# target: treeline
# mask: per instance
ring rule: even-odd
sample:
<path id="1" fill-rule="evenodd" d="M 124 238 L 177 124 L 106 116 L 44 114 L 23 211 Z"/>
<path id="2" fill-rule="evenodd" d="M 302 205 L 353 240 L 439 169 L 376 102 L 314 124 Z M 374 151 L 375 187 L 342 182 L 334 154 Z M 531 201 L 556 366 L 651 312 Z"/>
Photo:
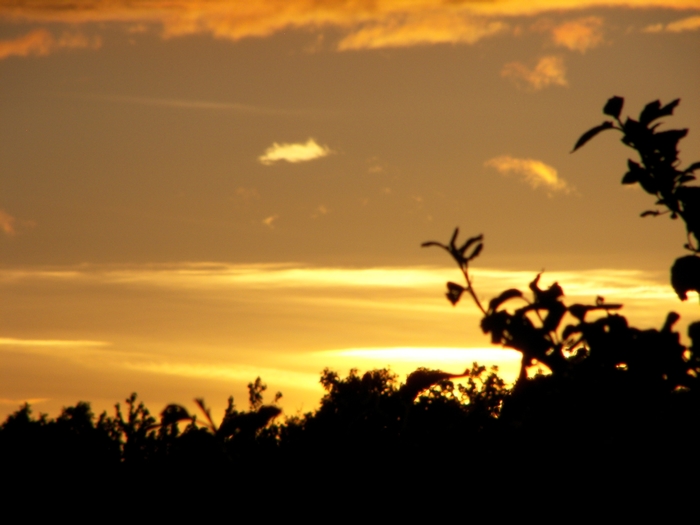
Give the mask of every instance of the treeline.
<path id="1" fill-rule="evenodd" d="M 461 472 L 466 486 L 479 486 L 486 477 L 509 478 L 525 472 L 531 480 L 542 478 L 567 479 L 585 472 L 620 476 L 629 480 L 654 478 L 660 468 L 673 476 L 699 466 L 694 444 L 700 442 L 700 387 L 660 389 L 621 367 L 597 374 L 541 375 L 519 382 L 513 390 L 507 389 L 494 368 L 489 371 L 475 364 L 459 378 L 438 371 L 419 369 L 402 383 L 387 369 L 342 377 L 326 369 L 320 379 L 326 391 L 318 410 L 281 421 L 279 407 L 264 403 L 261 395 L 265 385 L 258 380 L 251 384 L 248 410 L 237 411 L 231 399 L 223 420 L 217 425 L 200 399 L 202 414 L 190 414 L 179 405 L 169 405 L 156 417 L 133 394 L 111 414 L 92 415 L 88 402 L 65 408 L 57 418 L 34 417 L 28 404 L 9 416 L 0 429 L 0 470 L 6 475 L 16 473 L 78 477 L 90 483 L 118 479 L 189 483 L 194 479 L 182 473 L 197 473 L 202 482 L 238 486 L 265 479 L 319 485 L 327 482 L 343 483 L 361 474 L 369 484 L 388 476 L 399 484 L 440 474 L 446 480 Z"/>

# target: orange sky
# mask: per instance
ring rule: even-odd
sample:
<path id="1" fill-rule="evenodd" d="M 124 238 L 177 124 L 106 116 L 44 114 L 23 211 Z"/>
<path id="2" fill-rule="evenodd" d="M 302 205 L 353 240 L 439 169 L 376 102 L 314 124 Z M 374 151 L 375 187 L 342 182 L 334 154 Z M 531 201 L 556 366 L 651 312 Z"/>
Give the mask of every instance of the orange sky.
<path id="1" fill-rule="evenodd" d="M 421 364 L 461 370 L 475 358 L 499 363 L 506 375 L 514 373 L 513 353 L 478 350 L 489 346 L 479 329 L 477 311 L 466 302 L 453 309 L 443 296 L 444 281 L 459 278 L 442 252 L 419 249 L 423 240 L 446 240 L 456 224 L 468 235 L 484 232 L 487 246 L 476 264 L 477 289 L 485 299 L 510 286 L 523 288 L 543 268 L 545 279 L 558 280 L 571 300 L 592 301 L 598 294 L 623 303 L 631 320 L 643 327 L 660 326 L 669 308 L 681 312 L 685 323 L 697 317 L 697 299 L 681 305 L 667 285 L 667 271 L 685 241 L 681 224 L 638 217 L 653 204 L 645 193 L 619 185 L 628 152 L 610 132 L 573 155 L 568 154 L 579 134 L 601 120 L 601 107 L 612 94 L 626 97 L 626 112 L 637 113 L 648 100 L 683 99 L 669 125 L 691 128 L 680 155 L 687 164 L 700 159 L 700 1 L 498 1 L 494 2 L 366 1 L 253 1 L 242 4 L 212 1 L 61 1 L 0 1 L 0 416 L 27 399 L 49 414 L 84 398 L 100 410 L 136 390 L 154 410 L 201 395 L 218 410 L 231 392 L 243 405 L 245 384 L 260 374 L 273 391 L 283 390 L 286 413 L 312 408 L 320 395 L 318 373 L 326 365 L 341 369 L 390 365 L 402 374 Z"/>

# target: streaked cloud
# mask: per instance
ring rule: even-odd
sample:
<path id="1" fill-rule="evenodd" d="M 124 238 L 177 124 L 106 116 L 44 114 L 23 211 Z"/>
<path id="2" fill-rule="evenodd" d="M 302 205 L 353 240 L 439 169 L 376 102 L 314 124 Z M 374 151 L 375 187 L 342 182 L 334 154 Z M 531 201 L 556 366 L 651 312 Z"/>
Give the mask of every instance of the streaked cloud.
<path id="1" fill-rule="evenodd" d="M 545 56 L 540 59 L 532 70 L 522 63 L 516 62 L 509 63 L 504 66 L 501 72 L 501 76 L 512 81 L 519 87 L 523 86 L 532 90 L 537 91 L 552 85 L 565 87 L 569 85 L 566 76 L 566 69 L 562 58 L 555 56 Z"/>
<path id="2" fill-rule="evenodd" d="M 15 226 L 16 224 L 16 218 L 10 215 L 6 212 L 0 208 L 0 229 L 5 235 L 12 236 L 16 234 Z"/>
<path id="3" fill-rule="evenodd" d="M 292 29 L 319 31 L 329 28 L 337 30 L 341 35 L 337 46 L 340 50 L 411 46 L 423 44 L 456 43 L 470 44 L 503 31 L 512 17 L 529 17 L 549 13 L 579 12 L 588 8 L 616 7 L 700 10 L 697 0 L 513 0 L 505 0 L 489 2 L 444 2 L 437 0 L 384 0 L 349 2 L 338 0 L 319 2 L 308 0 L 252 0 L 245 2 L 211 2 L 204 0 L 142 0 L 136 3 L 129 0 L 83 0 L 79 2 L 57 2 L 53 0 L 18 0 L 0 5 L 0 19 L 12 22 L 64 24 L 111 23 L 121 24 L 131 32 L 151 27 L 166 38 L 197 34 L 209 34 L 216 38 L 237 41 L 245 38 L 264 37 Z"/>
<path id="4" fill-rule="evenodd" d="M 555 44 L 565 47 L 573 51 L 578 51 L 584 54 L 587 50 L 599 46 L 603 41 L 603 35 L 602 31 L 603 19 L 599 17 L 592 16 L 582 18 L 575 20 L 566 22 L 557 26 L 552 29 L 552 37 Z"/>
<path id="5" fill-rule="evenodd" d="M 275 388 L 292 387 L 306 390 L 321 391 L 317 372 L 301 372 L 289 369 L 242 365 L 233 365 L 229 363 L 221 363 L 211 364 L 173 361 L 168 359 L 159 361 L 127 361 L 121 364 L 124 369 L 162 375 L 168 375 L 181 377 L 223 381 L 228 382 L 247 382 L 257 376 L 264 377 L 266 382 L 275 385 Z"/>
<path id="6" fill-rule="evenodd" d="M 682 19 L 666 24 L 656 24 L 647 26 L 643 31 L 650 33 L 658 33 L 663 32 L 678 33 L 688 31 L 700 30 L 700 16 L 693 16 Z"/>
<path id="7" fill-rule="evenodd" d="M 0 273 L 0 283 L 41 282 L 47 287 L 52 280 L 64 287 L 72 281 L 77 284 L 134 285 L 174 289 L 180 288 L 205 291 L 222 290 L 228 295 L 233 288 L 249 288 L 257 290 L 263 287 L 276 288 L 323 288 L 428 289 L 441 288 L 446 280 L 455 279 L 455 270 L 451 267 L 418 266 L 353 268 L 333 267 L 312 267 L 291 263 L 247 264 L 200 263 L 168 264 L 116 267 L 84 265 L 62 269 L 3 269 Z M 666 271 L 657 274 L 638 270 L 601 269 L 593 270 L 548 272 L 544 274 L 543 279 L 560 282 L 569 296 L 593 298 L 597 295 L 614 296 L 616 301 L 626 298 L 632 300 L 670 300 L 680 307 L 688 303 L 679 304 L 675 293 L 668 283 Z M 481 293 L 499 293 L 502 288 L 519 287 L 524 289 L 536 274 L 537 269 L 517 271 L 475 267 L 472 271 L 477 281 Z M 105 345 L 104 341 L 84 341 L 85 344 Z M 3 339 L 8 342 L 37 341 L 41 340 Z"/>
<path id="8" fill-rule="evenodd" d="M 286 143 L 278 144 L 276 142 L 265 150 L 264 154 L 257 158 L 262 165 L 271 165 L 281 161 L 292 163 L 306 162 L 327 156 L 332 152 L 328 146 L 324 145 L 319 145 L 313 138 L 309 138 L 306 143 Z"/>
<path id="9" fill-rule="evenodd" d="M 518 175 L 533 188 L 543 187 L 550 191 L 558 191 L 566 193 L 572 191 L 567 183 L 558 176 L 558 172 L 555 168 L 535 159 L 525 158 L 515 158 L 508 155 L 504 155 L 487 160 L 484 164 L 487 167 L 491 167 L 495 169 L 500 173 L 504 175 L 514 174 Z"/>
<path id="10" fill-rule="evenodd" d="M 81 340 L 58 340 L 30 339 L 0 338 L 0 346 L 21 347 L 51 347 L 74 348 L 87 348 L 108 346 L 111 344 L 103 341 Z"/>
<path id="11" fill-rule="evenodd" d="M 68 49 L 89 48 L 98 49 L 101 45 L 101 40 L 97 37 L 90 38 L 80 33 L 65 33 L 57 39 L 48 31 L 44 29 L 37 29 L 17 38 L 9 40 L 0 40 L 0 60 L 15 56 L 19 57 L 36 56 L 45 56 L 50 54 L 59 49 Z"/>

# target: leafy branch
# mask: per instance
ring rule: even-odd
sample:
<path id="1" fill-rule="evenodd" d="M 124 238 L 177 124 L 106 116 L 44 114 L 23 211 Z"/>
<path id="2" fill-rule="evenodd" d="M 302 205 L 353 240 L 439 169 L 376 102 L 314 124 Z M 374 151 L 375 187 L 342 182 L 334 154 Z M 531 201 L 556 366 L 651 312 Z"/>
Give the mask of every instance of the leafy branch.
<path id="1" fill-rule="evenodd" d="M 622 143 L 638 152 L 641 163 L 628 158 L 628 170 L 622 178 L 622 184 L 638 184 L 648 193 L 656 197 L 655 205 L 665 207 L 665 211 L 656 209 L 644 211 L 641 217 L 669 214 L 672 219 L 680 218 L 685 222 L 687 241 L 683 247 L 693 254 L 677 259 L 671 270 L 671 284 L 681 300 L 687 299 L 687 292 L 693 290 L 700 292 L 700 187 L 688 185 L 696 180 L 695 171 L 700 170 L 700 162 L 694 162 L 684 169 L 679 168 L 678 142 L 687 135 L 688 129 L 657 130 L 661 123 L 656 121 L 663 117 L 672 115 L 681 100 L 675 100 L 663 106 L 659 100 L 651 102 L 644 107 L 637 120 L 627 117 L 623 123 L 620 116 L 624 103 L 624 98 L 615 96 L 608 100 L 602 112 L 613 118 L 585 132 L 577 141 L 572 152 L 577 150 L 602 131 L 614 129 L 623 134 Z"/>

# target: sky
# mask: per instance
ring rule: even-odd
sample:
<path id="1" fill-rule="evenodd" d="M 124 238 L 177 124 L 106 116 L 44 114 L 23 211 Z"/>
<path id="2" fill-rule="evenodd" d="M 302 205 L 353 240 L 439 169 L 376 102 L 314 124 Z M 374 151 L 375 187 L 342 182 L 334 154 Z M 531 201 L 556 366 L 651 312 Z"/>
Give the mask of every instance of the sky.
<path id="1" fill-rule="evenodd" d="M 454 308 L 444 297 L 446 280 L 459 281 L 460 274 L 445 252 L 419 247 L 426 240 L 446 242 L 457 225 L 463 237 L 484 233 L 485 248 L 473 267 L 475 290 L 484 301 L 509 287 L 523 288 L 541 271 L 544 285 L 559 282 L 570 302 L 593 302 L 598 295 L 626 305 L 622 312 L 639 328 L 661 328 L 668 310 L 681 313 L 680 329 L 698 318 L 698 296 L 681 304 L 668 284 L 668 268 L 682 252 L 686 234 L 680 221 L 638 217 L 654 200 L 640 189 L 619 184 L 632 152 L 610 130 L 571 155 L 577 137 L 603 120 L 602 107 L 612 95 L 625 97 L 624 115 L 636 116 L 648 101 L 682 99 L 665 127 L 691 129 L 679 156 L 686 165 L 700 159 L 700 0 L 528 0 L 460 1 L 400 0 L 249 0 L 245 2 L 190 0 L 0 0 L 0 418 L 28 400 L 36 411 L 56 415 L 62 407 L 87 399 L 99 413 L 136 391 L 154 413 L 173 402 L 193 408 L 192 398 L 202 397 L 220 414 L 230 394 L 245 409 L 247 384 L 260 375 L 290 416 L 314 409 L 323 393 L 318 379 L 325 366 L 341 372 L 390 366 L 401 378 L 420 365 L 459 373 L 474 361 L 496 366 L 511 381 L 520 365 L 517 352 L 494 347 L 480 330 L 478 309 L 466 300 Z"/>

